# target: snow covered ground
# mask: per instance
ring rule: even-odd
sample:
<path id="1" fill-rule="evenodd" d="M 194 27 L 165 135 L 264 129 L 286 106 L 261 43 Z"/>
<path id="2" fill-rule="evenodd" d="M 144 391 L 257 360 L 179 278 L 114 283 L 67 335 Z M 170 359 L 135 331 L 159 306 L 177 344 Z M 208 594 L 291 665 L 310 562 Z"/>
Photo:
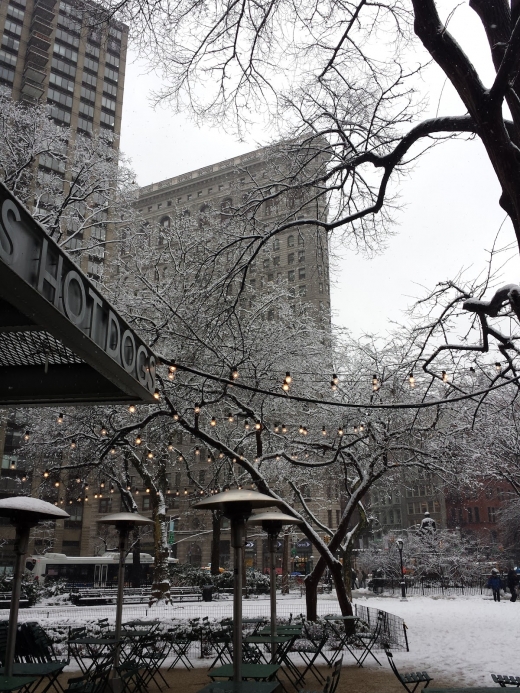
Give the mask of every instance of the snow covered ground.
<path id="1" fill-rule="evenodd" d="M 403 618 L 408 626 L 409 652 L 395 652 L 396 665 L 403 671 L 426 670 L 435 678 L 454 681 L 461 685 L 494 686 L 489 673 L 496 673 L 520 675 L 518 656 L 520 624 L 520 603 L 511 603 L 506 599 L 497 604 L 487 596 L 458 596 L 454 598 L 418 597 L 402 602 L 397 598 L 382 597 L 358 598 L 355 602 L 384 610 Z M 207 616 L 211 618 L 220 618 L 232 615 L 232 601 L 205 602 L 176 604 L 168 607 L 127 606 L 124 610 L 124 618 L 158 618 L 162 621 L 179 618 L 183 619 Z M 20 620 L 38 620 L 44 628 L 56 622 L 74 624 L 105 617 L 113 619 L 115 607 L 49 607 L 20 610 Z M 281 617 L 305 612 L 304 599 L 292 597 L 279 599 L 278 612 Z M 244 600 L 244 616 L 266 615 L 270 612 L 268 599 Z M 338 613 L 337 604 L 334 598 L 319 598 L 319 614 Z M 194 661 L 202 666 L 207 666 L 207 660 Z M 346 663 L 352 660 L 347 652 Z M 387 667 L 385 655 L 381 662 Z"/>

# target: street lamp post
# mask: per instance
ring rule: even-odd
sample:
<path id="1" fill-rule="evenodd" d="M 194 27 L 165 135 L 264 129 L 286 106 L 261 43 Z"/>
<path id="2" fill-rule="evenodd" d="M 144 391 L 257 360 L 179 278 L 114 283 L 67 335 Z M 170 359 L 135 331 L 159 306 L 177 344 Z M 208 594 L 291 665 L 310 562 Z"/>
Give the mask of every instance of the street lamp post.
<path id="1" fill-rule="evenodd" d="M 229 490 L 206 498 L 194 504 L 192 508 L 214 510 L 221 510 L 224 516 L 230 520 L 231 526 L 231 541 L 234 551 L 234 590 L 233 613 L 233 681 L 238 685 L 242 680 L 242 573 L 244 557 L 244 548 L 246 532 L 246 522 L 252 513 L 253 509 L 279 505 L 280 501 L 253 490 Z"/>
<path id="2" fill-rule="evenodd" d="M 401 601 L 407 601 L 406 590 L 406 586 L 404 570 L 403 561 L 403 551 L 404 543 L 402 539 L 397 539 L 396 542 L 400 557 L 401 586 Z"/>

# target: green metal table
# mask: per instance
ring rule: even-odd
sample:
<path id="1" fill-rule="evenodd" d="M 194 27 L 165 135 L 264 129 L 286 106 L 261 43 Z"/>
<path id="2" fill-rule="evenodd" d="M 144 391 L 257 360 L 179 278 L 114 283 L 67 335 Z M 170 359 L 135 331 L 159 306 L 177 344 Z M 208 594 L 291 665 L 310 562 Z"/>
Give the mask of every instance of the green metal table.
<path id="1" fill-rule="evenodd" d="M 198 691 L 198 693 L 275 693 L 281 684 L 277 681 L 267 682 L 245 681 L 238 682 L 230 681 L 219 681 L 208 684 L 203 688 Z"/>
<path id="2" fill-rule="evenodd" d="M 258 664 L 242 663 L 241 671 L 243 680 L 270 681 L 274 679 L 281 666 L 277 664 Z M 209 671 L 208 675 L 213 681 L 217 678 L 225 678 L 232 679 L 233 675 L 233 664 L 226 664 Z"/>
<path id="3" fill-rule="evenodd" d="M 30 686 L 38 680 L 37 678 L 33 677 L 9 676 L 0 676 L 0 692 L 4 693 L 8 693 L 12 691 L 23 689 L 24 690 L 28 690 Z"/>
<path id="4" fill-rule="evenodd" d="M 244 643 L 252 645 L 256 647 L 262 659 L 267 663 L 266 651 L 262 649 L 262 645 L 267 646 L 271 646 L 269 655 L 272 659 L 271 663 L 282 665 L 284 673 L 292 684 L 297 687 L 301 680 L 301 675 L 294 663 L 290 660 L 289 652 L 293 644 L 297 637 L 295 633 L 288 635 L 280 635 L 273 637 L 269 635 L 254 635 L 244 638 Z M 276 648 L 272 657 L 273 649 L 273 644 Z"/>

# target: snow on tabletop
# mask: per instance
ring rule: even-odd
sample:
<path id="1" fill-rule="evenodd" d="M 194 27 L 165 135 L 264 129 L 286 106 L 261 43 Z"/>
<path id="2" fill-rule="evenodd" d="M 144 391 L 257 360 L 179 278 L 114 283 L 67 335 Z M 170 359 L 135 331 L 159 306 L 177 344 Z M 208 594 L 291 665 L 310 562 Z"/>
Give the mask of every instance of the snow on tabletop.
<path id="1" fill-rule="evenodd" d="M 412 597 L 406 602 L 401 602 L 398 597 L 374 597 L 372 592 L 370 598 L 355 599 L 355 603 L 381 609 L 403 618 L 408 628 L 407 633 L 411 652 L 394 651 L 394 659 L 401 672 L 426 671 L 435 679 L 444 683 L 451 681 L 454 686 L 494 686 L 490 673 L 520 675 L 517 653 L 518 647 L 518 623 L 520 619 L 520 602 L 510 603 L 507 598 L 497 604 L 488 596 L 458 596 L 454 598 Z M 164 629 L 189 619 L 207 616 L 211 620 L 232 616 L 232 599 L 209 602 L 184 602 L 166 606 L 161 604 L 152 607 L 131 605 L 124 607 L 123 619 L 160 619 Z M 20 620 L 38 620 L 44 629 L 52 631 L 56 627 L 83 625 L 108 617 L 113 624 L 116 607 L 46 607 L 41 605 L 19 611 Z M 278 612 L 281 619 L 305 613 L 305 600 L 292 596 L 278 599 Z M 243 617 L 269 615 L 269 599 L 243 600 Z M 337 601 L 319 597 L 318 614 L 338 613 Z M 190 657 L 195 666 L 208 667 L 208 659 L 200 659 L 196 647 Z M 368 669 L 380 669 L 376 662 L 367 660 L 364 666 Z M 346 651 L 344 664 L 354 665 L 352 657 Z M 377 654 L 384 667 L 389 668 L 383 652 Z"/>

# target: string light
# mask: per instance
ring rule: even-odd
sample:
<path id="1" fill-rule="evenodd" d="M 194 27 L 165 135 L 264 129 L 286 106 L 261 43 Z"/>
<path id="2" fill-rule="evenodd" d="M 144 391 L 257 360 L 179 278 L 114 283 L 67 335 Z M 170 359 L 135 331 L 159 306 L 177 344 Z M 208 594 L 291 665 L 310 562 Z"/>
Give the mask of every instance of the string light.
<path id="1" fill-rule="evenodd" d="M 139 490 L 136 486 L 135 490 L 135 494 L 138 495 L 139 495 Z"/>
<path id="2" fill-rule="evenodd" d="M 228 413 L 228 421 L 229 423 L 233 423 L 234 422 L 234 418 L 232 413 L 230 413 L 232 412 Z"/>
<path id="3" fill-rule="evenodd" d="M 155 388 L 153 396 L 156 401 L 159 401 L 160 399 L 160 392 L 158 388 Z"/>
<path id="4" fill-rule="evenodd" d="M 170 452 L 173 451 L 174 447 L 173 442 L 171 441 L 169 441 L 167 447 Z"/>
<path id="5" fill-rule="evenodd" d="M 77 445 L 75 440 L 72 440 L 70 445 L 71 449 L 76 449 L 76 447 Z"/>
<path id="6" fill-rule="evenodd" d="M 106 436 L 108 433 L 107 429 L 103 426 L 102 427 L 100 431 L 101 436 Z"/>
<path id="7" fill-rule="evenodd" d="M 200 414 L 200 405 L 198 404 L 196 404 L 194 408 L 194 411 L 195 415 L 196 415 Z"/>
<path id="8" fill-rule="evenodd" d="M 101 480 L 100 483 L 100 487 L 101 489 L 105 488 L 105 484 L 104 480 Z"/>
<path id="9" fill-rule="evenodd" d="M 88 502 L 88 495 L 86 495 L 84 499 L 84 502 Z"/>
<path id="10" fill-rule="evenodd" d="M 114 492 L 114 487 L 112 483 L 110 486 L 110 493 L 113 494 Z"/>
<path id="11" fill-rule="evenodd" d="M 171 494 L 171 490 L 168 486 L 167 491 L 167 495 L 170 495 Z"/>
<path id="12" fill-rule="evenodd" d="M 10 468 L 13 469 L 17 468 L 16 467 L 16 463 L 13 459 L 10 464 Z"/>
<path id="13" fill-rule="evenodd" d="M 173 420 L 176 421 L 180 420 L 179 419 L 179 416 L 177 412 L 174 412 L 173 416 Z"/>
<path id="14" fill-rule="evenodd" d="M 255 430 L 260 431 L 262 429 L 262 425 L 261 422 L 256 422 L 255 425 Z"/>
<path id="15" fill-rule="evenodd" d="M 285 424 L 282 424 L 281 430 L 282 434 L 288 433 L 287 432 L 287 428 Z"/>
<path id="16" fill-rule="evenodd" d="M 146 493 L 150 493 L 150 489 L 148 486 L 146 489 Z"/>
<path id="17" fill-rule="evenodd" d="M 186 496 L 188 493 L 188 491 L 186 487 L 184 490 L 184 495 Z"/>
<path id="18" fill-rule="evenodd" d="M 208 454 L 207 460 L 208 464 L 211 464 L 212 462 L 212 457 L 209 455 Z"/>
<path id="19" fill-rule="evenodd" d="M 356 425 L 354 425 L 353 431 L 354 429 L 354 434 L 357 434 L 358 432 L 358 426 Z"/>
<path id="20" fill-rule="evenodd" d="M 341 425 L 338 429 L 338 434 L 341 438 L 344 434 L 344 430 L 342 426 Z"/>
<path id="21" fill-rule="evenodd" d="M 89 489 L 89 485 L 87 483 L 85 486 L 85 490 L 88 490 Z"/>
<path id="22" fill-rule="evenodd" d="M 413 388 L 415 387 L 415 379 L 412 371 L 409 375 L 408 378 L 410 387 Z"/>
<path id="23" fill-rule="evenodd" d="M 136 410 L 136 408 L 134 404 L 130 404 L 128 408 L 129 413 L 134 414 Z"/>
<path id="24" fill-rule="evenodd" d="M 250 428 L 250 426 L 248 420 L 245 420 L 244 425 L 245 430 L 249 430 Z"/>
<path id="25" fill-rule="evenodd" d="M 140 433 L 138 433 L 135 439 L 135 444 L 139 446 L 140 445 L 141 445 L 143 441 L 142 437 Z"/>
<path id="26" fill-rule="evenodd" d="M 364 432 L 364 428 L 365 428 L 363 423 L 361 423 L 359 427 L 359 431 L 362 433 Z"/>
<path id="27" fill-rule="evenodd" d="M 28 430 L 26 430 L 24 435 L 24 439 L 26 442 L 29 441 L 30 437 L 30 434 Z"/>
<path id="28" fill-rule="evenodd" d="M 26 482 L 27 480 L 27 479 L 26 475 L 24 475 L 21 480 L 23 481 L 21 482 Z"/>
<path id="29" fill-rule="evenodd" d="M 234 366 L 231 371 L 231 380 L 237 380 L 239 376 L 239 374 L 238 370 L 236 366 Z"/>
<path id="30" fill-rule="evenodd" d="M 63 422 L 63 414 L 61 413 L 60 412 L 57 418 L 57 422 L 58 424 L 62 424 Z"/>
<path id="31" fill-rule="evenodd" d="M 322 428 L 322 435 L 325 436 L 327 435 L 327 431 L 325 425 Z"/>
<path id="32" fill-rule="evenodd" d="M 275 433 L 278 433 L 279 431 L 279 424 L 277 423 L 275 423 L 274 430 Z"/>
<path id="33" fill-rule="evenodd" d="M 197 445 L 195 448 L 195 455 L 198 456 L 200 455 L 200 449 Z"/>
<path id="34" fill-rule="evenodd" d="M 170 380 L 174 380 L 175 376 L 176 366 L 169 366 L 168 379 Z"/>
<path id="35" fill-rule="evenodd" d="M 147 456 L 148 459 L 153 459 L 154 457 L 153 453 L 152 451 L 148 451 Z"/>
<path id="36" fill-rule="evenodd" d="M 116 454 L 116 448 L 114 447 L 112 447 L 110 451 L 111 454 L 114 455 Z"/>
<path id="37" fill-rule="evenodd" d="M 334 385 L 338 385 L 339 379 L 337 375 L 338 374 L 333 374 L 332 378 L 332 382 Z"/>
<path id="38" fill-rule="evenodd" d="M 215 417 L 212 417 L 210 424 L 213 428 L 214 427 L 217 425 L 217 421 Z"/>
<path id="39" fill-rule="evenodd" d="M 292 378 L 290 374 L 290 372 L 286 372 L 286 375 L 284 381 L 282 385 L 282 389 L 286 392 L 289 391 L 291 382 L 292 382 Z"/>
<path id="40" fill-rule="evenodd" d="M 378 378 L 376 374 L 374 374 L 372 378 L 372 390 L 375 392 L 379 390 L 380 386 L 380 384 Z"/>
<path id="41" fill-rule="evenodd" d="M 330 385 L 331 385 L 331 389 L 332 391 L 336 391 L 337 389 L 337 385 L 332 379 Z"/>
<path id="42" fill-rule="evenodd" d="M 302 434 L 303 434 L 303 427 L 301 424 L 299 428 L 299 433 Z"/>
<path id="43" fill-rule="evenodd" d="M 499 373 L 502 371 L 502 366 L 500 362 L 496 362 L 495 364 L 495 368 L 498 374 Z"/>
<path id="44" fill-rule="evenodd" d="M 98 494 L 96 492 L 94 495 L 95 500 L 96 499 L 98 498 Z"/>
<path id="45" fill-rule="evenodd" d="M 175 495 L 178 497 L 180 494 L 179 490 L 177 488 Z"/>
<path id="46" fill-rule="evenodd" d="M 44 478 L 48 478 L 49 476 L 49 471 L 47 470 L 45 470 L 43 474 Z"/>
<path id="47" fill-rule="evenodd" d="M 444 383 L 447 383 L 448 381 L 448 376 L 446 372 L 446 371 L 443 370 L 441 376 L 442 374 L 442 379 Z"/>

